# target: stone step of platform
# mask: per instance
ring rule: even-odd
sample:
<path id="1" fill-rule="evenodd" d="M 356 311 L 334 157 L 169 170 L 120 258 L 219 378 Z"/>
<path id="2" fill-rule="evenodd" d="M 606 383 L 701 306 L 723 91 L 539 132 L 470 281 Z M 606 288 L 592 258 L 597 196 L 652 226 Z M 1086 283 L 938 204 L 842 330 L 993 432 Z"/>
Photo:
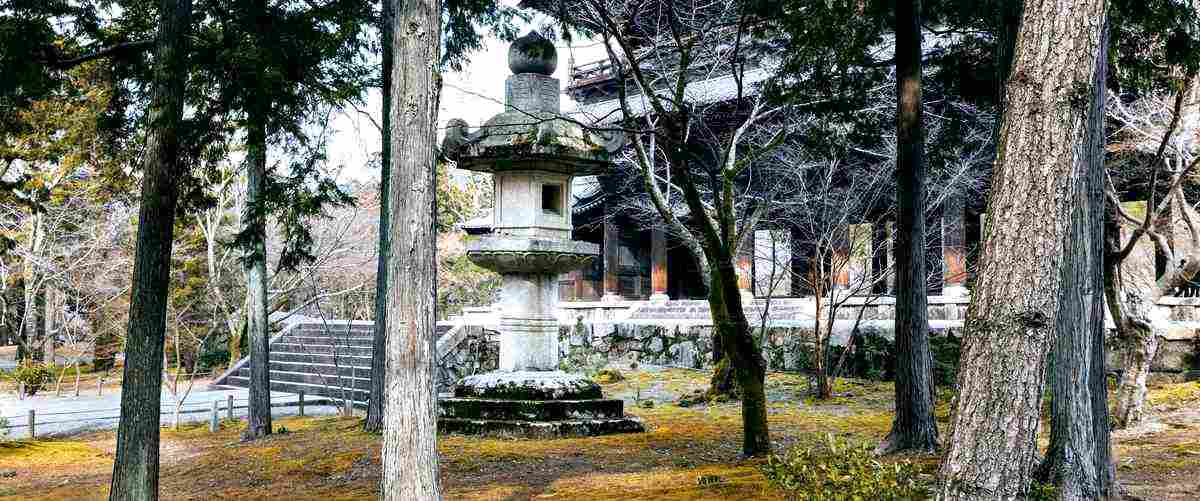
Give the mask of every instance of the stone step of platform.
<path id="1" fill-rule="evenodd" d="M 310 363 L 283 362 L 272 360 L 270 364 L 271 371 L 301 372 L 305 372 L 324 375 L 328 377 L 334 377 L 339 376 L 350 377 L 369 378 L 371 373 L 371 368 L 367 367 L 349 366 L 344 363 L 338 364 Z"/>
<path id="2" fill-rule="evenodd" d="M 480 420 L 496 420 L 507 421 L 518 420 L 547 422 L 552 421 L 610 419 L 623 418 L 623 401 L 616 399 L 568 400 L 505 400 L 462 398 L 439 399 L 439 417 Z"/>
<path id="3" fill-rule="evenodd" d="M 361 356 L 341 355 L 335 356 L 331 354 L 318 354 L 299 352 L 290 352 L 272 351 L 269 358 L 273 362 L 287 362 L 309 364 L 316 364 L 339 365 L 345 367 L 350 366 L 369 369 L 371 365 L 371 356 Z M 271 350 L 275 350 L 274 346 Z"/>
<path id="4" fill-rule="evenodd" d="M 302 391 L 307 395 L 313 395 L 327 397 L 337 400 L 341 400 L 347 395 L 354 401 L 356 406 L 362 406 L 369 398 L 369 390 L 354 390 L 346 389 L 344 393 L 341 387 L 282 381 L 271 379 L 270 388 L 273 392 L 297 393 Z M 237 375 L 230 376 L 227 385 L 239 387 L 249 387 L 249 378 Z"/>
<path id="5" fill-rule="evenodd" d="M 359 347 L 372 347 L 373 339 L 369 337 L 354 337 L 350 338 L 338 337 L 334 338 L 322 336 L 316 336 L 304 335 L 304 336 L 288 334 L 281 337 L 277 342 L 278 343 L 309 345 L 337 345 Z"/>
<path id="6" fill-rule="evenodd" d="M 308 372 L 299 372 L 272 370 L 270 374 L 270 380 L 286 383 L 298 383 L 322 386 L 353 388 L 370 391 L 370 377 L 358 377 L 326 375 Z M 237 375 L 248 380 L 250 373 L 250 368 L 243 368 L 238 371 Z"/>
<path id="7" fill-rule="evenodd" d="M 541 439 L 595 436 L 622 433 L 637 433 L 645 431 L 643 424 L 637 418 L 628 417 L 615 419 L 568 420 L 552 421 L 529 421 L 450 418 L 438 418 L 438 433 L 510 438 L 526 438 Z"/>
<path id="8" fill-rule="evenodd" d="M 323 354 L 332 354 L 369 357 L 373 351 L 371 346 L 359 347 L 361 346 L 349 346 L 338 344 L 298 344 L 283 342 L 271 343 L 271 351 L 294 353 Z"/>

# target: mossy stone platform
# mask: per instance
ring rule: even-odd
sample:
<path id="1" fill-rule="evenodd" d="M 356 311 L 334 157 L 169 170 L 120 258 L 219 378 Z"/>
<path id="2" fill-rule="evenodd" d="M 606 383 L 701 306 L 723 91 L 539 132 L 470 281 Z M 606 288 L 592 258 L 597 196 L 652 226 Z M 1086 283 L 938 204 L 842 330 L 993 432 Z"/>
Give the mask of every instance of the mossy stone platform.
<path id="1" fill-rule="evenodd" d="M 641 420 L 623 415 L 623 401 L 616 399 L 603 399 L 599 385 L 583 377 L 559 371 L 524 371 L 520 372 L 494 372 L 465 378 L 455 386 L 455 397 L 439 400 L 439 432 L 489 436 L 540 438 L 578 437 L 621 433 L 644 432 Z"/>

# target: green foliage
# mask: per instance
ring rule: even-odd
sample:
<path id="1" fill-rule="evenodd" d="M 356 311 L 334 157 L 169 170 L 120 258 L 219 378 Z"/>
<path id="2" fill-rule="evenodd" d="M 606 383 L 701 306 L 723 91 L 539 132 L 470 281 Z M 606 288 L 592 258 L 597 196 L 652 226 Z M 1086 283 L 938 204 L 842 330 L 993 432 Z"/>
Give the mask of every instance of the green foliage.
<path id="1" fill-rule="evenodd" d="M 895 362 L 894 343 L 873 330 L 866 330 L 865 334 L 860 330 L 854 334 L 853 342 L 855 348 L 853 354 L 847 359 L 846 376 L 881 381 L 892 381 L 895 377 Z"/>
<path id="2" fill-rule="evenodd" d="M 460 313 L 465 306 L 486 305 L 493 303 L 500 287 L 500 276 L 484 269 L 471 262 L 464 253 L 439 259 L 437 296 L 439 314 L 447 316 Z"/>
<path id="3" fill-rule="evenodd" d="M 956 383 L 957 373 L 959 365 L 962 339 L 951 334 L 937 336 L 930 336 L 930 347 L 933 358 L 933 378 L 936 385 L 942 387 L 951 387 Z"/>
<path id="4" fill-rule="evenodd" d="M 910 462 L 903 461 L 887 464 L 880 462 L 868 444 L 853 444 L 827 434 L 824 442 L 816 446 L 799 446 L 782 455 L 772 455 L 762 467 L 763 472 L 772 486 L 785 492 L 791 498 L 811 501 L 904 500 L 926 499 L 931 493 L 920 477 L 918 468 Z"/>
<path id="5" fill-rule="evenodd" d="M 16 384 L 24 383 L 25 387 L 25 394 L 29 396 L 35 395 L 39 390 L 53 378 L 56 367 L 51 364 L 39 363 L 27 360 L 17 367 L 4 374 L 4 377 Z"/>

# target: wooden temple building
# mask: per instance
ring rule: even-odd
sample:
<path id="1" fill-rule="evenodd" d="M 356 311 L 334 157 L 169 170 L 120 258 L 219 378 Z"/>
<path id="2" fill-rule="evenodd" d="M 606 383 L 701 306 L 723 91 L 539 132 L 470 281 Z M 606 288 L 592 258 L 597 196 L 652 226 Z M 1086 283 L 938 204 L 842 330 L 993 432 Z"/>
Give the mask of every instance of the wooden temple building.
<path id="1" fill-rule="evenodd" d="M 632 184 L 617 177 L 628 174 L 615 173 L 575 178 L 570 207 L 574 239 L 599 244 L 602 255 L 587 268 L 562 275 L 559 286 L 560 300 L 570 302 L 706 299 L 705 281 L 688 249 L 661 228 L 635 219 L 645 217 L 622 212 L 616 193 Z M 807 276 L 810 264 L 797 239 L 765 226 L 756 230 L 738 258 L 739 285 L 745 294 L 757 297 L 812 297 L 812 288 L 790 277 Z M 969 256 L 980 240 L 980 214 L 958 199 L 944 204 L 940 216 L 926 223 L 930 250 L 927 257 L 930 295 L 966 296 L 969 277 Z M 873 227 L 869 224 L 846 225 L 844 243 L 847 256 L 856 245 L 876 249 L 865 257 L 842 268 L 830 285 L 835 289 L 862 282 L 861 274 L 870 274 L 874 283 L 870 289 L 857 291 L 862 294 L 891 295 L 892 284 L 887 272 L 890 254 L 890 223 Z M 589 115 L 602 117 L 618 107 L 616 83 L 605 61 L 569 67 L 569 80 L 564 91 Z M 726 75 L 688 84 L 702 88 L 711 100 L 727 99 L 735 85 L 732 76 Z M 470 234 L 490 233 L 490 214 L 464 224 L 464 229 Z M 765 79 L 766 71 L 748 70 L 746 80 Z M 855 242 L 856 237 L 871 242 Z"/>

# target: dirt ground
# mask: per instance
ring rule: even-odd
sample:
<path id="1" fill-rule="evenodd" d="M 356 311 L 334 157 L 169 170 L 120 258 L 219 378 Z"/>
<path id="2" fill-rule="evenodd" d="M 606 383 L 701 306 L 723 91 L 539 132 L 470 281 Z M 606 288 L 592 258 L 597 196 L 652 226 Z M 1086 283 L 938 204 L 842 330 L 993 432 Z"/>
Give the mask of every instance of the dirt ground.
<path id="1" fill-rule="evenodd" d="M 680 407 L 672 403 L 678 396 L 703 387 L 708 374 L 685 370 L 639 371 L 624 381 L 604 385 L 607 395 L 630 399 L 639 397 L 654 404 L 627 404 L 627 411 L 645 421 L 647 433 L 581 439 L 521 440 L 444 436 L 439 440 L 443 489 L 448 500 L 483 500 L 784 499 L 768 487 L 756 461 L 737 461 L 741 426 L 737 403 Z M 238 441 L 241 422 L 226 422 L 216 435 L 201 426 L 162 433 L 161 493 L 164 499 L 373 499 L 379 480 L 379 437 L 359 432 L 360 418 L 309 418 L 276 419 L 287 432 L 247 445 Z M 1132 494 L 1147 500 L 1186 500 L 1200 492 L 1200 382 L 1158 386 L 1151 395 L 1156 423 L 1140 430 L 1118 433 L 1115 438 L 1119 478 Z M 114 432 L 102 432 L 64 439 L 0 443 L 0 499 L 104 499 L 113 462 Z M 778 451 L 832 434 L 860 441 L 878 441 L 890 427 L 891 384 L 838 380 L 833 401 L 816 403 L 803 396 L 808 381 L 797 375 L 771 375 L 768 380 L 772 438 Z M 929 476 L 937 470 L 937 456 L 913 458 Z M 937 412 L 944 425 L 949 407 L 944 401 Z"/>

